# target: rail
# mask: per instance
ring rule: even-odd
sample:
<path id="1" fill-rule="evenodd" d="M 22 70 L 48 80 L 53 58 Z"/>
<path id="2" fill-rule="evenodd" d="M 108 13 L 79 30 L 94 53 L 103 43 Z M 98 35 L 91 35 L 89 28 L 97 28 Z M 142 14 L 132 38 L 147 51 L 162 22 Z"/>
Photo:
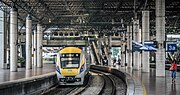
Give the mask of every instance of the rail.
<path id="1" fill-rule="evenodd" d="M 134 78 L 128 74 L 124 72 L 120 71 L 119 70 L 108 67 L 99 66 L 91 65 L 90 69 L 98 70 L 101 71 L 110 73 L 116 75 L 116 76 L 121 78 L 126 84 L 127 86 L 127 90 L 126 95 L 143 95 L 144 92 L 143 87 L 141 83 L 142 82 L 138 82 L 140 81 Z"/>

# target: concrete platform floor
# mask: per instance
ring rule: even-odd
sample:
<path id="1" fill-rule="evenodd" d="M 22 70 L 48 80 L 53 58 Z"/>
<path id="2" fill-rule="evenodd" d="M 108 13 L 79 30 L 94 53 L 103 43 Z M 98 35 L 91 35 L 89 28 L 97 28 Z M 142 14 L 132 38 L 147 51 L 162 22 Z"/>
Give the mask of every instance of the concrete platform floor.
<path id="1" fill-rule="evenodd" d="M 166 70 L 166 76 L 164 77 L 157 77 L 155 76 L 156 70 L 153 68 L 151 68 L 149 73 L 145 73 L 140 70 L 139 71 L 125 68 L 126 67 L 119 67 L 117 66 L 116 68 L 123 71 L 128 73 L 134 77 L 134 78 L 138 78 L 143 84 L 145 88 L 146 92 L 146 95 L 180 95 L 180 72 L 178 72 L 176 73 L 177 77 L 176 78 L 176 82 L 174 83 L 172 83 L 171 76 L 171 71 Z"/>
<path id="2" fill-rule="evenodd" d="M 25 78 L 26 78 L 30 77 L 44 74 L 52 72 L 56 71 L 55 70 L 55 64 L 49 63 L 44 63 L 43 66 L 43 68 L 34 68 L 29 70 L 25 70 L 25 68 L 18 68 L 18 72 L 10 72 L 10 69 L 1 69 L 0 67 L 0 83 L 2 82 L 14 80 Z"/>
<path id="3" fill-rule="evenodd" d="M 177 75 L 176 82 L 174 83 L 171 82 L 171 71 L 166 70 L 166 76 L 164 77 L 156 77 L 155 74 L 155 69 L 153 68 L 151 68 L 149 73 L 143 73 L 140 69 L 139 71 L 130 69 L 131 68 L 119 67 L 117 65 L 116 69 L 118 69 L 127 73 L 128 73 L 135 78 L 139 79 L 142 83 L 145 88 L 146 92 L 146 94 L 144 95 L 180 95 L 180 72 L 177 72 Z M 47 73 L 54 72 L 55 70 L 55 64 L 49 63 L 51 64 L 45 63 L 43 68 L 39 68 L 28 70 L 26 72 L 25 68 L 18 68 L 18 72 L 10 72 L 9 69 L 0 69 L 0 83 L 2 82 L 14 80 L 18 79 L 27 78 L 33 76 L 35 76 Z"/>

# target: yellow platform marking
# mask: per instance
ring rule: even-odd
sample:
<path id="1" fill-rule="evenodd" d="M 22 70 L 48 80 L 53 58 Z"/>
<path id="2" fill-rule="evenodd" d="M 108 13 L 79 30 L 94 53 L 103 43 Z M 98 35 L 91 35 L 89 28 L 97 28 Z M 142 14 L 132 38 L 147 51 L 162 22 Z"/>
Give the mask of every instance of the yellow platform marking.
<path id="1" fill-rule="evenodd" d="M 142 80 L 141 82 L 143 90 L 143 95 L 147 95 L 145 86 Z M 134 78 L 136 78 L 134 79 L 141 81 L 139 79 L 134 76 L 131 76 Z"/>
<path id="2" fill-rule="evenodd" d="M 143 88 L 143 95 L 147 95 L 145 85 L 143 84 L 143 80 L 141 83 Z"/>

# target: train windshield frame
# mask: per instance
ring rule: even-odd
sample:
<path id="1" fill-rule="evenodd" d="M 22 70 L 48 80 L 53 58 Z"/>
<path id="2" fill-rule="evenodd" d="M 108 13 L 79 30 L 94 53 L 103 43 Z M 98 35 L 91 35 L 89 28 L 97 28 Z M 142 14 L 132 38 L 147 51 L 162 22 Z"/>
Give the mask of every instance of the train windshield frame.
<path id="1" fill-rule="evenodd" d="M 65 69 L 70 68 L 79 68 L 80 62 L 80 53 L 64 53 L 66 54 L 61 54 L 60 57 L 61 68 Z"/>

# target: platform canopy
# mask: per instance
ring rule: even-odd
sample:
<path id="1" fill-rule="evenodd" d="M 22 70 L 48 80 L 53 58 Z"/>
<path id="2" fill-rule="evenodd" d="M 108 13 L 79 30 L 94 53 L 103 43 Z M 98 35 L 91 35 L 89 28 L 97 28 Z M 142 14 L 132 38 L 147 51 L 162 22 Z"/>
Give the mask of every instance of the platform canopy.
<path id="1" fill-rule="evenodd" d="M 43 29 L 44 31 L 50 29 L 50 31 L 57 31 L 61 30 L 70 31 L 88 31 L 93 30 L 98 31 L 105 30 L 109 31 L 110 30 L 118 32 L 121 31 L 126 31 L 125 28 L 134 18 L 135 13 L 137 13 L 138 19 L 141 20 L 142 16 L 142 11 L 145 10 L 149 10 L 150 12 L 150 24 L 151 34 L 155 34 L 155 1 L 157 0 L 0 0 L 0 10 L 2 10 L 8 13 L 11 7 L 15 6 L 18 10 L 19 25 L 21 27 L 25 26 L 25 19 L 28 14 L 32 15 L 33 23 L 33 28 L 35 28 L 37 23 L 41 23 L 43 25 Z M 179 9 L 180 11 L 180 0 L 167 0 L 165 1 L 166 5 L 166 13 L 165 11 L 166 17 L 166 31 L 169 33 L 179 32 L 180 30 L 180 22 L 179 18 L 180 14 Z"/>

